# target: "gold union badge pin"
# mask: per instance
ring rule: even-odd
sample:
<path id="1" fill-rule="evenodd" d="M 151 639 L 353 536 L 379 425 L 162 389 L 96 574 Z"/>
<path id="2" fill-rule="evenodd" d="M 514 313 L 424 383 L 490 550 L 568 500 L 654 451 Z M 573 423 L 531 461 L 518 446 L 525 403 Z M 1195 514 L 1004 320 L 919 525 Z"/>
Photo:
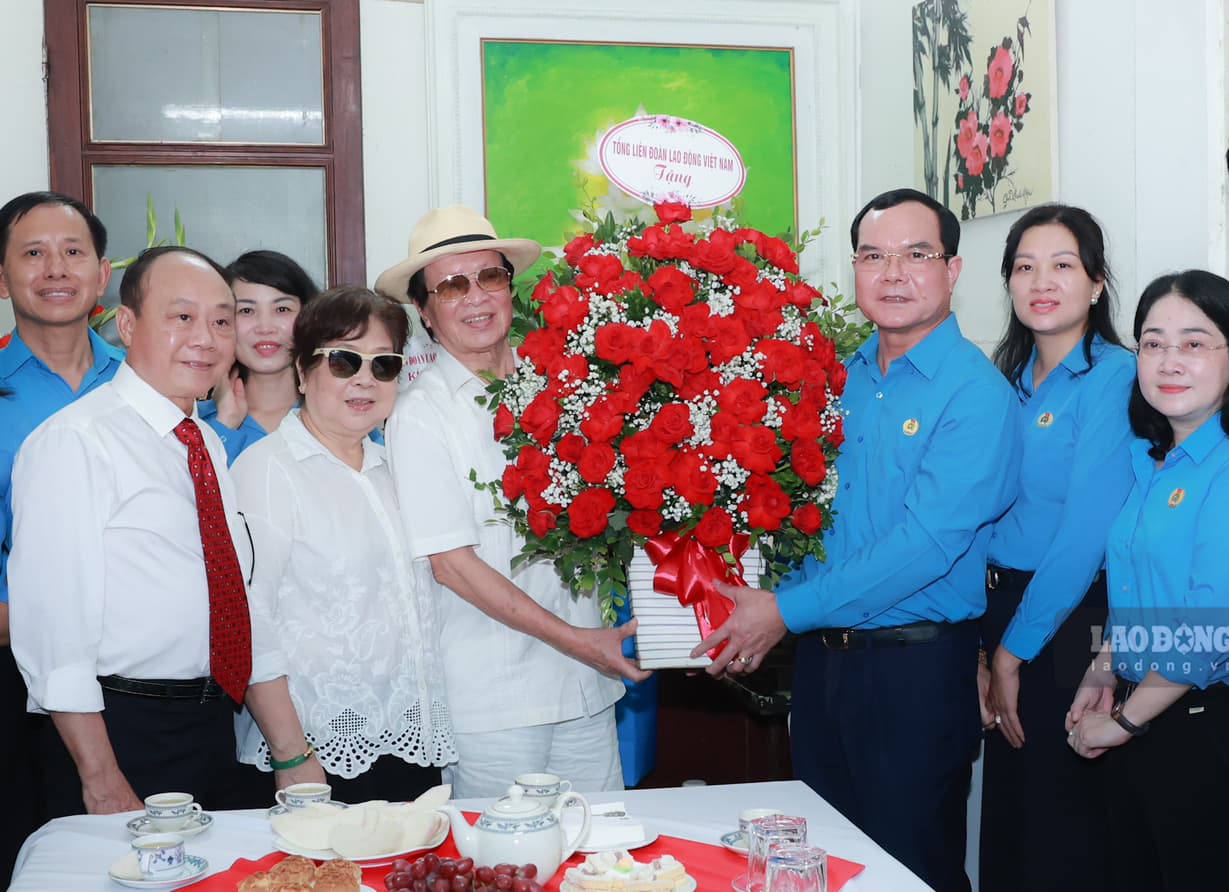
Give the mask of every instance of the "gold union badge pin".
<path id="1" fill-rule="evenodd" d="M 917 419 L 910 418 L 903 423 L 903 431 L 906 436 L 914 436 L 919 430 L 920 425 Z"/>
<path id="2" fill-rule="evenodd" d="M 1054 415 L 1050 412 L 1045 412 L 1040 415 L 1037 421 L 1037 426 L 1044 428 L 1051 426 L 1054 421 Z"/>
<path id="3" fill-rule="evenodd" d="M 1176 507 L 1184 501 L 1185 494 L 1185 490 L 1181 488 L 1176 488 L 1170 495 L 1168 499 L 1168 506 L 1172 508 Z"/>

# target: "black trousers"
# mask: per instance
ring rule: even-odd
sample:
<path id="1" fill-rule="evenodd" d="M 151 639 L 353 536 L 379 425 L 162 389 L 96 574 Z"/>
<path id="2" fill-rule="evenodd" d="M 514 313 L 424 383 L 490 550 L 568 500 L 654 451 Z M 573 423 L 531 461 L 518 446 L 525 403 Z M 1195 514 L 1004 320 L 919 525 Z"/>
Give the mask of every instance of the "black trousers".
<path id="1" fill-rule="evenodd" d="M 393 755 L 386 754 L 377 759 L 366 771 L 351 780 L 328 774 L 328 781 L 332 788 L 332 795 L 335 800 L 352 804 L 377 799 L 385 799 L 391 801 L 410 801 L 441 782 L 441 769 L 434 766 L 424 767 L 408 763 Z"/>
<path id="2" fill-rule="evenodd" d="M 1023 749 L 1013 749 L 1000 732 L 990 731 L 985 734 L 979 870 L 980 892 L 1033 892 L 1038 889 L 1100 892 L 1107 889 L 1108 849 L 1103 760 L 1085 760 L 1067 745 L 1064 719 L 1091 659 L 1092 626 L 1104 624 L 1106 613 L 1106 587 L 1102 574 L 1054 637 L 1034 660 L 1021 666 L 1018 711 L 1026 740 Z M 996 588 L 987 590 L 987 611 L 982 621 L 983 644 L 991 657 L 1019 604 L 1032 574 L 1012 572 L 998 574 Z"/>
<path id="3" fill-rule="evenodd" d="M 927 643 L 844 651 L 828 650 L 816 634 L 801 636 L 797 650 L 791 714 L 791 752 L 795 774 L 937 892 L 965 892 L 971 888 L 964 870 L 966 843 L 966 809 L 972 764 L 980 732 L 976 682 L 978 631 L 975 621 L 948 627 L 946 635 Z"/>
<path id="4" fill-rule="evenodd" d="M 252 804 L 243 793 L 233 725 L 234 707 L 228 698 L 204 703 L 191 700 L 168 700 L 104 691 L 104 720 L 119 767 L 140 799 L 158 792 L 175 791 L 190 792 L 205 810 L 236 808 Z M 52 817 L 84 813 L 80 780 L 75 764 L 50 721 L 43 736 L 47 763 L 43 786 L 45 801 Z"/>
<path id="5" fill-rule="evenodd" d="M 0 888 L 7 888 L 18 851 L 28 835 L 40 826 L 42 819 L 38 793 L 37 779 L 40 771 L 39 748 L 37 744 L 38 729 L 44 719 L 26 712 L 27 691 L 8 646 L 0 647 L 0 740 L 0 767 L 4 771 L 3 786 L 7 801 L 0 824 Z"/>
<path id="6" fill-rule="evenodd" d="M 1204 691 L 1194 689 L 1152 721 L 1149 732 L 1107 752 L 1102 758 L 1106 761 L 1113 853 L 1111 872 L 1114 892 L 1182 892 L 1224 888 L 1226 884 L 1226 843 L 1229 839 L 1229 687 L 1220 683 Z"/>

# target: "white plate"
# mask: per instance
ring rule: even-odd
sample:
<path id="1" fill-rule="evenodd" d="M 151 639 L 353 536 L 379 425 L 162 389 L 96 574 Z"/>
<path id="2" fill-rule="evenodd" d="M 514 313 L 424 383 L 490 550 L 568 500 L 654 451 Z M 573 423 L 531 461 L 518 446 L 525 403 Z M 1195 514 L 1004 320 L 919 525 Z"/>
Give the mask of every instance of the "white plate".
<path id="1" fill-rule="evenodd" d="M 209 813 L 202 813 L 194 816 L 183 828 L 173 831 L 169 831 L 186 838 L 200 834 L 211 827 L 214 819 Z M 156 829 L 147 815 L 141 815 L 127 822 L 126 826 L 129 833 L 135 836 L 164 832 Z"/>
<path id="2" fill-rule="evenodd" d="M 727 849 L 737 854 L 745 856 L 749 855 L 749 841 L 746 834 L 741 829 L 724 834 L 721 838 L 722 845 Z"/>
<path id="3" fill-rule="evenodd" d="M 645 824 L 645 836 L 639 840 L 628 842 L 620 842 L 612 845 L 596 847 L 583 844 L 577 847 L 576 851 L 583 853 L 594 853 L 607 851 L 636 850 L 654 842 L 659 838 L 659 833 L 649 825 Z"/>
<path id="4" fill-rule="evenodd" d="M 685 884 L 678 888 L 677 892 L 695 892 L 698 886 L 697 881 L 689 875 L 684 875 Z M 565 881 L 560 883 L 559 892 L 580 892 L 580 888 Z"/>
<path id="5" fill-rule="evenodd" d="M 396 860 L 411 854 L 430 850 L 439 846 L 447 837 L 450 827 L 449 821 L 443 814 L 437 815 L 438 828 L 431 838 L 422 846 L 401 851 L 378 854 L 365 857 L 350 857 L 349 860 L 365 868 L 391 865 Z M 306 849 L 295 845 L 274 832 L 274 845 L 278 850 L 287 854 L 298 855 L 317 861 L 323 861 L 343 857 L 331 849 L 316 850 Z"/>
<path id="6" fill-rule="evenodd" d="M 113 872 L 108 871 L 111 880 L 126 887 L 137 889 L 167 889 L 185 885 L 200 878 L 208 869 L 208 861 L 203 857 L 192 855 L 186 855 L 184 867 L 173 875 L 165 878 L 151 879 L 133 879 L 116 876 Z"/>
<path id="7" fill-rule="evenodd" d="M 278 804 L 272 807 L 267 811 L 267 816 L 270 817 L 286 814 L 290 811 L 286 806 Z M 331 805 L 343 809 L 348 807 L 346 803 L 331 800 L 323 804 Z"/>

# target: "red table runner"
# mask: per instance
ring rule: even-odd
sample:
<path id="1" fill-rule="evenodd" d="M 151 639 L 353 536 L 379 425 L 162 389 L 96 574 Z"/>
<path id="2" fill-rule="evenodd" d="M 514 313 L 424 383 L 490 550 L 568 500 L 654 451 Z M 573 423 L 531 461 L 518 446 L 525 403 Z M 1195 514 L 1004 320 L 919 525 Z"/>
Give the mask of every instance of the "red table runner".
<path id="1" fill-rule="evenodd" d="M 746 872 L 746 858 L 721 847 L 663 835 L 651 844 L 635 850 L 632 855 L 639 861 L 649 861 L 663 854 L 670 854 L 685 865 L 687 873 L 696 880 L 699 892 L 726 892 L 735 878 Z M 267 870 L 287 856 L 276 852 L 256 861 L 238 859 L 229 870 L 209 877 L 185 888 L 201 892 L 233 892 L 244 877 L 261 870 Z M 838 892 L 847 881 L 864 871 L 864 865 L 829 855 L 828 892 Z M 383 880 L 392 867 L 365 868 L 362 883 L 378 892 L 387 892 Z M 578 853 L 568 860 L 545 888 L 550 892 L 557 892 L 567 867 L 579 865 L 586 856 Z M 434 851 L 441 857 L 460 857 L 450 836 Z"/>

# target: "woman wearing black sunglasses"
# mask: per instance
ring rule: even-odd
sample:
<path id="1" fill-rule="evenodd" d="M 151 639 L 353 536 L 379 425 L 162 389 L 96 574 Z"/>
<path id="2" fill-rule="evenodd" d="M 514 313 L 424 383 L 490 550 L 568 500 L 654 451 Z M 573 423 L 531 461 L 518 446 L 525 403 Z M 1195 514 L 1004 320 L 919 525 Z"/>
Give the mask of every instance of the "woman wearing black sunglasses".
<path id="1" fill-rule="evenodd" d="M 292 351 L 303 400 L 272 434 L 245 450 L 231 470 L 258 555 L 248 596 L 253 611 L 267 612 L 280 637 L 280 658 L 308 740 L 329 777 L 335 797 L 348 803 L 373 799 L 409 800 L 440 781 L 440 766 L 456 759 L 448 710 L 444 702 L 434 609 L 408 554 L 384 447 L 367 437 L 392 411 L 404 358 L 398 350 L 407 338 L 408 319 L 400 305 L 365 288 L 342 288 L 322 293 L 303 309 L 294 326 Z M 273 761 L 258 728 L 244 713 L 240 733 L 240 759 L 266 771 L 285 766 Z"/>

